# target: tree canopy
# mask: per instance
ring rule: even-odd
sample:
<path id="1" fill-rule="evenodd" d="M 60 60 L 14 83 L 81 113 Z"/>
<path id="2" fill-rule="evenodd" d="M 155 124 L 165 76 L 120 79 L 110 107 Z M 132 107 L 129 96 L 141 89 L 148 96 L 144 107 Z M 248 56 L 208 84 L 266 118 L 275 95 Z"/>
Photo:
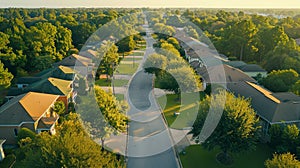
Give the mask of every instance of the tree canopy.
<path id="1" fill-rule="evenodd" d="M 274 92 L 285 92 L 291 89 L 291 87 L 295 84 L 298 79 L 299 75 L 295 70 L 290 69 L 288 70 L 275 70 L 268 74 L 268 76 L 262 80 L 262 84 L 268 89 Z"/>
<path id="2" fill-rule="evenodd" d="M 85 132 L 80 121 L 77 118 L 76 114 L 70 113 L 66 121 L 65 121 L 59 126 L 57 128 L 58 135 L 52 136 L 47 133 L 42 133 L 38 135 L 33 139 L 30 138 L 22 139 L 20 145 L 21 145 L 19 150 L 26 156 L 21 162 L 24 167 L 95 167 L 123 167 L 122 163 L 118 161 L 115 155 L 107 151 L 102 151 L 100 146 L 93 141 L 89 137 Z"/>
<path id="3" fill-rule="evenodd" d="M 274 154 L 272 159 L 265 162 L 265 166 L 268 168 L 283 168 L 287 167 L 292 168 L 300 167 L 300 161 L 297 160 L 294 155 L 293 155 L 289 153 L 284 153 L 286 154 Z"/>
<path id="4" fill-rule="evenodd" d="M 201 101 L 198 115 L 191 131 L 191 132 L 196 140 L 200 140 L 199 137 L 200 133 L 205 121 L 205 119 L 209 111 L 209 108 L 219 107 L 225 100 L 225 105 L 223 110 L 223 114 L 217 126 L 214 131 L 207 140 L 202 143 L 205 148 L 211 149 L 219 147 L 225 155 L 225 157 L 228 157 L 229 152 L 241 152 L 246 150 L 250 150 L 255 148 L 256 141 L 258 137 L 258 132 L 260 128 L 258 125 L 258 119 L 255 112 L 251 107 L 249 100 L 245 99 L 242 97 L 235 97 L 234 95 L 223 90 L 220 93 L 213 96 L 208 96 L 202 101 Z"/>

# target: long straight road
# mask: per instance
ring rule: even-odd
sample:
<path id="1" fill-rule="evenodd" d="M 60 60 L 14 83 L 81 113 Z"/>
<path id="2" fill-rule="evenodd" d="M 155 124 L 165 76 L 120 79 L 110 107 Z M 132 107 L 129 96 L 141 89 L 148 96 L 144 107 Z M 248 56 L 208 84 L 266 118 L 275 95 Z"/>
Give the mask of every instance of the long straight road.
<path id="1" fill-rule="evenodd" d="M 136 74 L 135 74 L 130 82 L 126 96 L 130 109 L 127 113 L 131 120 L 129 123 L 127 143 L 127 153 L 128 158 L 127 167 L 130 168 L 175 168 L 180 167 L 173 146 L 173 141 L 168 128 L 163 118 L 160 107 L 156 102 L 152 89 L 153 76 L 144 72 L 142 65 L 149 55 L 155 52 L 153 48 L 154 39 L 151 36 L 150 30 L 147 24 L 143 26 L 145 27 L 147 34 L 145 38 L 147 46 L 143 60 Z"/>

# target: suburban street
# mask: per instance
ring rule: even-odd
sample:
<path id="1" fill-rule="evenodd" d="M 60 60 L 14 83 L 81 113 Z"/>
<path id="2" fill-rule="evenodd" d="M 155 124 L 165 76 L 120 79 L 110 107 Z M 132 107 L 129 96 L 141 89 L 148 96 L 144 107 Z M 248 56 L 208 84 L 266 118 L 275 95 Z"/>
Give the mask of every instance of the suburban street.
<path id="1" fill-rule="evenodd" d="M 144 72 L 142 68 L 144 62 L 150 54 L 155 52 L 153 48 L 154 39 L 152 38 L 147 24 L 143 26 L 146 30 L 147 34 L 145 38 L 147 45 L 144 58 L 137 71 L 129 83 L 128 91 L 126 95 L 130 109 L 127 113 L 131 120 L 129 123 L 127 143 L 127 154 L 128 158 L 127 167 L 132 168 L 151 168 L 155 167 L 160 168 L 173 168 L 180 167 L 173 146 L 173 141 L 168 128 L 163 118 L 159 105 L 156 103 L 153 91 L 153 76 Z"/>

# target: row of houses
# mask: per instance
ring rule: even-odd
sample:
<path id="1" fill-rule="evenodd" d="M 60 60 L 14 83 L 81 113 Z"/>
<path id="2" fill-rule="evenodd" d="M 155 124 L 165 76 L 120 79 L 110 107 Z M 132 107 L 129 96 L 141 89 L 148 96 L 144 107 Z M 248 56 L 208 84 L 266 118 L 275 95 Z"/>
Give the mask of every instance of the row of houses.
<path id="1" fill-rule="evenodd" d="M 75 103 L 79 77 L 86 78 L 93 76 L 92 67 L 93 69 L 92 57 L 96 57 L 96 53 L 90 49 L 81 53 L 81 55 L 73 54 L 54 64 L 52 68 L 46 70 L 32 77 L 22 77 L 17 80 L 15 87 L 10 88 L 6 96 L 8 101 L 0 107 L 0 160 L 4 158 L 4 154 L 2 149 L 2 145 L 16 145 L 18 133 L 21 128 L 27 128 L 36 133 L 46 131 L 51 134 L 55 134 L 55 126 L 59 118 L 59 116 L 53 112 L 53 107 L 56 101 L 64 101 L 66 108 L 70 102 Z"/>
<path id="2" fill-rule="evenodd" d="M 206 45 L 204 45 L 195 39 L 186 36 L 182 34 L 177 38 L 181 40 L 186 52 L 186 58 L 190 64 L 201 77 L 205 85 L 212 84 L 218 84 L 226 86 L 227 90 L 238 96 L 242 96 L 251 100 L 251 105 L 259 118 L 265 135 L 268 135 L 268 130 L 271 125 L 278 124 L 295 124 L 300 128 L 300 97 L 290 92 L 273 93 L 265 88 L 259 85 L 254 78 L 258 75 L 263 77 L 267 75 L 267 71 L 255 64 L 247 64 L 242 61 L 230 61 L 223 55 L 219 56 L 216 52 L 212 50 Z"/>

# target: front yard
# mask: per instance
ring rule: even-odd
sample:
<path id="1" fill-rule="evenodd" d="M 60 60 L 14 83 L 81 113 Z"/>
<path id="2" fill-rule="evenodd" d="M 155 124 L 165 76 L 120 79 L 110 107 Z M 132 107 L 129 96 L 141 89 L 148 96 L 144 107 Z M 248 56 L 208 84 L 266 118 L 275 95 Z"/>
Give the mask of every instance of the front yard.
<path id="1" fill-rule="evenodd" d="M 200 145 L 192 145 L 186 148 L 185 153 L 186 151 L 186 155 L 180 154 L 180 158 L 184 168 L 197 168 L 201 167 L 208 168 L 264 168 L 264 161 L 272 157 L 272 150 L 265 144 L 259 144 L 256 150 L 248 153 L 243 153 L 238 156 L 239 155 L 234 155 L 234 161 L 233 165 L 229 166 L 225 166 L 220 164 L 216 161 L 216 155 L 221 151 L 216 149 L 209 151 L 205 149 Z"/>
<path id="2" fill-rule="evenodd" d="M 187 127 L 191 127 L 192 124 L 195 118 L 195 116 L 190 114 L 197 114 L 195 113 L 198 109 L 198 102 L 193 102 L 198 99 L 199 100 L 203 98 L 204 97 L 204 93 L 203 92 L 199 92 L 199 94 L 191 93 L 186 93 L 182 96 L 187 99 L 182 100 L 182 102 L 178 99 L 178 95 L 174 94 L 167 94 L 165 98 L 164 96 L 158 98 L 157 100 L 160 106 L 162 107 L 164 115 L 168 123 L 168 126 L 172 128 L 178 129 L 182 129 Z M 173 115 L 176 113 L 181 113 L 178 115 Z M 198 95 L 200 97 L 194 97 Z"/>

